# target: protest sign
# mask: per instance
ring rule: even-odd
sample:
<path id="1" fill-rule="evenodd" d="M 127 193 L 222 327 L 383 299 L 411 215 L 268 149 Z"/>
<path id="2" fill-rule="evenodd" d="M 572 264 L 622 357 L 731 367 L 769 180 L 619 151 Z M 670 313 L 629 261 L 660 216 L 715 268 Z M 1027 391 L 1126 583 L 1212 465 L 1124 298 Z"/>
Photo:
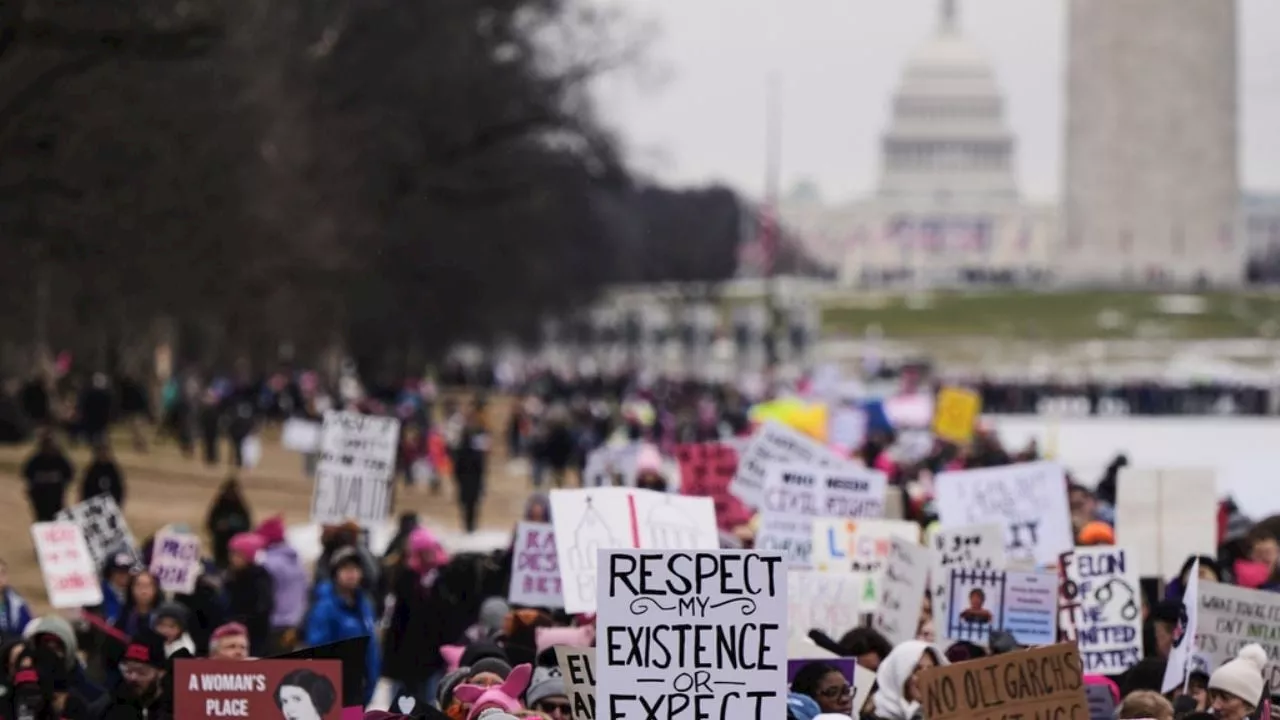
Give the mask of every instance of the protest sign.
<path id="1" fill-rule="evenodd" d="M 732 717 L 742 720 L 762 720 L 781 717 L 787 710 L 787 573 L 781 555 L 731 550 L 654 552 L 631 550 L 600 550 L 599 596 L 596 689 L 599 715 L 609 718 L 639 717 L 651 713 L 666 718 Z"/>
<path id="2" fill-rule="evenodd" d="M 582 473 L 582 487 L 601 487 L 634 486 L 636 481 L 637 467 L 636 462 L 640 444 L 635 442 L 618 445 L 607 444 L 589 452 Z"/>
<path id="3" fill-rule="evenodd" d="M 954 567 L 984 570 L 1005 568 L 1004 539 L 1003 527 L 995 524 L 984 524 L 946 528 L 940 528 L 932 532 L 926 543 L 933 552 L 933 562 L 930 573 L 930 586 L 932 611 L 935 627 L 944 625 L 948 616 L 947 590 L 949 579 L 949 570 Z"/>
<path id="4" fill-rule="evenodd" d="M 552 524 L 523 521 L 517 524 L 513 553 L 512 572 L 509 590 L 509 600 L 511 604 L 555 609 L 563 606 L 564 601 L 558 564 L 554 530 Z"/>
<path id="5" fill-rule="evenodd" d="M 192 533 L 179 533 L 170 528 L 164 528 L 155 537 L 149 570 L 156 579 L 163 591 L 187 595 L 193 594 L 202 569 L 200 538 Z"/>
<path id="6" fill-rule="evenodd" d="M 72 522 L 79 526 L 97 567 L 101 569 L 112 555 L 122 553 L 128 555 L 136 566 L 138 559 L 137 544 L 119 507 L 110 495 L 98 495 L 56 513 L 56 520 Z"/>
<path id="7" fill-rule="evenodd" d="M 922 670 L 919 676 L 922 715 L 929 720 L 1000 720 L 1010 718 L 1084 718 L 1089 715 L 1078 650 L 1072 642 L 1053 645 L 978 659 L 946 666 L 932 667 Z"/>
<path id="8" fill-rule="evenodd" d="M 291 451 L 307 454 L 316 452 L 320 446 L 322 430 L 322 423 L 300 418 L 290 418 L 284 422 L 282 428 L 281 441 L 284 448 Z"/>
<path id="9" fill-rule="evenodd" d="M 936 479 L 935 501 L 943 527 L 964 526 L 998 521 L 1004 526 L 1007 561 L 1025 561 L 1047 566 L 1056 563 L 1060 553 L 1071 550 L 1074 545 L 1064 473 L 1060 465 L 1048 461 L 979 469 L 940 473 Z"/>
<path id="10" fill-rule="evenodd" d="M 1170 650 L 1161 689 L 1161 693 L 1167 693 L 1178 687 L 1186 687 L 1194 662 L 1198 642 L 1199 626 L 1199 614 L 1198 610 L 1200 594 L 1199 559 L 1195 559 L 1189 571 L 1187 585 L 1179 605 L 1179 620 L 1171 633 L 1173 646 Z"/>
<path id="11" fill-rule="evenodd" d="M 926 548 L 916 543 L 896 537 L 891 539 L 889 558 L 880 581 L 880 599 L 873 623 L 873 627 L 895 644 L 916 638 L 933 554 Z"/>
<path id="12" fill-rule="evenodd" d="M 756 549 L 781 552 L 790 564 L 804 568 L 811 563 L 814 518 L 879 518 L 884 511 L 886 477 L 881 472 L 848 465 L 838 468 L 774 464 L 767 471 L 760 525 L 756 535 Z"/>
<path id="13" fill-rule="evenodd" d="M 673 495 L 638 489 L 618 488 L 551 490 L 550 497 L 558 566 L 566 611 L 570 613 L 594 612 L 596 608 L 597 551 L 601 549 L 628 548 L 653 549 L 716 549 L 720 544 L 711 499 Z"/>
<path id="14" fill-rule="evenodd" d="M 761 425 L 752 437 L 745 450 L 740 456 L 734 476 L 729 486 L 729 491 L 749 507 L 758 508 L 763 505 L 766 478 L 769 466 L 776 463 L 782 463 L 805 466 L 842 466 L 850 463 L 815 440 L 791 428 L 776 422 L 770 421 Z"/>
<path id="15" fill-rule="evenodd" d="M 974 390 L 958 387 L 943 387 L 938 392 L 932 426 L 934 436 L 946 441 L 961 445 L 968 443 L 972 438 L 975 425 L 981 411 L 981 397 Z"/>
<path id="16" fill-rule="evenodd" d="M 992 630 L 1003 630 L 1010 633 L 1022 645 L 1045 645 L 1057 641 L 1056 623 L 1058 582 L 1056 575 L 1049 573 L 1033 573 L 951 568 L 948 589 L 949 614 L 945 626 L 938 633 L 942 638 L 986 644 Z"/>
<path id="17" fill-rule="evenodd" d="M 1142 658 L 1142 619 L 1138 569 L 1134 557 L 1125 549 L 1113 547 L 1078 547 L 1071 553 L 1064 553 L 1059 573 L 1063 576 L 1060 590 L 1059 627 L 1069 629 L 1068 635 L 1078 643 L 1085 673 L 1099 675 L 1119 675 Z"/>
<path id="18" fill-rule="evenodd" d="M 830 518 L 820 518 L 813 521 L 812 565 L 821 572 L 827 570 L 880 573 L 889 555 L 891 539 L 896 537 L 918 544 L 920 539 L 920 527 L 916 522 L 897 520 L 846 520 Z"/>
<path id="19" fill-rule="evenodd" d="M 687 496 L 708 497 L 712 499 L 719 527 L 727 530 L 750 519 L 752 513 L 741 500 L 729 491 L 729 485 L 733 478 L 738 462 L 737 450 L 727 443 L 704 443 L 689 443 L 676 446 L 675 453 L 680 470 L 680 492 Z"/>
<path id="20" fill-rule="evenodd" d="M 1148 575 L 1169 578 L 1177 576 L 1186 558 L 1200 555 L 1217 556 L 1217 529 L 1218 497 L 1215 471 L 1211 469 L 1157 469 L 1123 468 L 1117 481 L 1116 515 L 1116 543 L 1131 550 L 1140 569 Z"/>
<path id="21" fill-rule="evenodd" d="M 596 679 L 594 669 L 596 652 L 596 648 L 576 648 L 556 646 L 557 660 L 571 707 L 573 720 L 594 720 L 596 703 Z"/>
<path id="22" fill-rule="evenodd" d="M 334 525 L 351 519 L 365 525 L 380 523 L 390 515 L 396 455 L 400 438 L 400 421 L 393 417 L 363 415 L 351 412 L 330 410 L 325 413 L 321 435 L 320 454 L 316 469 L 311 515 L 312 522 Z"/>
<path id="23" fill-rule="evenodd" d="M 102 587 L 97 569 L 80 527 L 73 522 L 57 521 L 32 524 L 31 529 L 39 564 L 45 584 L 50 605 L 55 609 L 90 607 L 103 603 Z"/>
<path id="24" fill-rule="evenodd" d="M 251 662 L 198 659 L 177 659 L 174 665 L 174 717 L 195 720 L 224 720 L 228 718 L 266 718 L 279 716 L 315 720 L 340 720 L 343 714 L 342 663 L 335 660 L 262 659 Z"/>
<path id="25" fill-rule="evenodd" d="M 1250 643 L 1258 643 L 1266 650 L 1269 659 L 1262 677 L 1273 687 L 1280 687 L 1280 667 L 1274 658 L 1280 657 L 1280 638 L 1275 629 L 1280 622 L 1280 594 L 1244 588 L 1232 585 L 1200 579 L 1198 583 L 1199 599 L 1196 620 L 1196 647 L 1214 669 L 1235 658 L 1241 648 Z"/>
<path id="26" fill-rule="evenodd" d="M 850 629 L 861 625 L 861 615 L 874 609 L 878 601 L 877 584 L 868 573 L 836 572 L 819 572 L 791 569 L 788 573 L 788 624 L 790 628 L 790 638 L 795 641 L 806 640 L 810 630 L 818 630 L 837 639 Z"/>

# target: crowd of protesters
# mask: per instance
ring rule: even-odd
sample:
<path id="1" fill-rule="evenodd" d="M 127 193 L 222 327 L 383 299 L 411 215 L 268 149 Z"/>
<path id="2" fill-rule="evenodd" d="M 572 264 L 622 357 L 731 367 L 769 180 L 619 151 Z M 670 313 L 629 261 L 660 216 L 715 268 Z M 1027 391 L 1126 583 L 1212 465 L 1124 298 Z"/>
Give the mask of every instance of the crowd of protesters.
<path id="1" fill-rule="evenodd" d="M 73 623 L 54 613 L 34 618 L 0 569 L 0 718 L 165 718 L 173 716 L 172 662 L 185 656 L 243 660 L 359 637 L 371 638 L 363 665 L 365 705 L 373 698 L 379 679 L 390 682 L 393 709 L 413 705 L 458 720 L 528 717 L 569 720 L 574 714 L 552 647 L 595 644 L 594 616 L 507 605 L 513 548 L 484 553 L 450 553 L 435 530 L 406 514 L 389 546 L 378 555 L 359 525 L 322 527 L 320 558 L 309 568 L 289 541 L 282 516 L 256 519 L 234 476 L 217 491 L 206 520 L 203 570 L 191 595 L 164 594 L 148 568 L 154 538 L 144 539 L 137 558 L 121 553 L 102 569 L 103 604 Z M 491 435 L 502 439 L 509 457 L 528 460 L 531 492 L 523 518 L 546 523 L 551 513 L 543 485 L 576 486 L 589 451 L 614 440 L 644 443 L 641 486 L 667 490 L 673 483 L 658 460 L 680 443 L 724 440 L 750 433 L 749 407 L 757 400 L 734 388 L 684 380 L 532 373 L 515 385 L 515 409 L 505 427 L 492 427 L 483 397 L 456 403 L 443 400 L 431 379 L 414 379 L 389 387 L 327 386 L 313 373 L 285 371 L 254 378 L 242 366 L 223 379 L 182 375 L 164 389 L 158 421 L 163 433 L 199 462 L 240 464 L 245 443 L 265 423 L 293 418 L 316 419 L 330 406 L 397 415 L 405 427 L 398 466 L 405 482 L 423 484 L 458 503 L 466 531 L 480 527 Z M 875 674 L 877 687 L 861 706 L 853 707 L 852 689 L 836 668 L 814 664 L 791 685 L 787 720 L 858 716 L 867 720 L 914 720 L 922 715 L 919 670 L 1020 649 L 1011 637 L 996 633 L 987 645 L 959 642 L 940 646 L 923 616 L 918 638 L 894 645 L 869 627 L 850 628 L 837 638 L 811 632 L 813 642 Z M 1188 558 L 1181 574 L 1143 589 L 1144 659 L 1120 676 L 1090 679 L 1113 692 L 1120 718 L 1189 718 L 1211 710 L 1221 720 L 1244 720 L 1265 703 L 1262 669 L 1254 646 L 1212 671 L 1195 670 L 1185 690 L 1161 693 L 1164 670 L 1185 613 L 1182 596 L 1195 558 Z M 47 519 L 61 509 L 76 475 L 53 430 L 95 446 L 94 462 L 81 474 L 81 498 L 106 492 L 123 505 L 128 499 L 124 476 L 112 461 L 96 393 L 108 393 L 106 421 L 146 415 L 123 379 L 94 377 L 80 391 L 79 411 L 59 417 L 52 397 L 22 392 L 19 405 L 44 428 L 23 471 L 36 520 Z M 850 455 L 885 471 L 905 500 L 906 516 L 926 528 L 936 521 L 928 480 L 940 471 L 998 466 L 1038 458 L 1037 448 L 1006 449 L 994 433 L 983 429 L 964 447 L 938 442 L 926 453 L 908 458 L 897 452 L 893 431 L 873 431 Z M 1198 558 L 1201 577 L 1266 591 L 1280 591 L 1280 517 L 1254 523 L 1228 500 L 1219 507 L 1218 553 Z M 1125 457 L 1118 457 L 1102 477 L 1068 487 L 1073 530 L 1080 545 L 1114 544 L 1114 505 Z M 732 541 L 751 547 L 750 523 Z"/>

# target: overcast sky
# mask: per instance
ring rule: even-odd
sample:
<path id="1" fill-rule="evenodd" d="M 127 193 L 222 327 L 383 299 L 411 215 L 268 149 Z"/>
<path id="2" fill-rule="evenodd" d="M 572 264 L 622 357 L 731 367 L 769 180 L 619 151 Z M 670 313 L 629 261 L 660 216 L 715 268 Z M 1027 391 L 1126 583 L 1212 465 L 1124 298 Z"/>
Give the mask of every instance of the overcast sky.
<path id="1" fill-rule="evenodd" d="M 937 24 L 938 0 L 609 0 L 654 23 L 658 34 L 649 49 L 647 72 L 617 74 L 601 81 L 598 95 L 606 118 L 621 131 L 634 167 L 678 186 L 721 181 L 757 196 L 764 186 L 765 111 L 769 73 L 775 69 L 783 79 L 783 190 L 805 178 L 817 183 L 828 200 L 848 199 L 872 189 L 878 173 L 878 139 L 888 123 L 889 102 L 907 57 L 931 36 Z M 1065 22 L 1064 0 L 959 0 L 963 30 L 989 55 L 1006 98 L 1009 120 L 1018 141 L 1018 170 L 1025 194 L 1035 198 L 1055 198 L 1060 184 Z M 1242 179 L 1246 188 L 1280 191 L 1280 43 L 1274 42 L 1280 23 L 1280 0 L 1239 0 L 1241 29 Z"/>

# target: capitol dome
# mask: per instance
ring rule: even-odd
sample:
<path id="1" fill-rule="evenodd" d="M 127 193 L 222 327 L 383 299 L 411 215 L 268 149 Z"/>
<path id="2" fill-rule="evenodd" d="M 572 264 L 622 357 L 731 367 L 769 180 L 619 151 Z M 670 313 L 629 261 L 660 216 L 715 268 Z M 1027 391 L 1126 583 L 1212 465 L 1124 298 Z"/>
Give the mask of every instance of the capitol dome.
<path id="1" fill-rule="evenodd" d="M 938 26 L 933 36 L 910 57 L 894 99 L 891 125 L 883 140 L 883 171 L 880 195 L 947 197 L 973 195 L 1016 199 L 1017 189 L 1013 173 L 1014 139 L 1004 119 L 1004 102 L 991 64 L 983 52 L 962 33 L 956 0 L 941 0 Z"/>

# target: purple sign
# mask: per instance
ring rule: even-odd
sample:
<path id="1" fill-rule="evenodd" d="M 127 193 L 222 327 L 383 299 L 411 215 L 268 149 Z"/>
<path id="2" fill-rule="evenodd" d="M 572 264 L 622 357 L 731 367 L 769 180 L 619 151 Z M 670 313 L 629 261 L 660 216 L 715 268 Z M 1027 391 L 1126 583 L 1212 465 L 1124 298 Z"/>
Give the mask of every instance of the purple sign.
<path id="1" fill-rule="evenodd" d="M 856 660 L 852 658 L 833 658 L 795 659 L 788 659 L 787 670 L 787 681 L 789 686 L 802 668 L 809 664 L 818 663 L 826 664 L 834 667 L 842 673 L 851 686 L 854 680 L 854 675 L 856 664 Z"/>

